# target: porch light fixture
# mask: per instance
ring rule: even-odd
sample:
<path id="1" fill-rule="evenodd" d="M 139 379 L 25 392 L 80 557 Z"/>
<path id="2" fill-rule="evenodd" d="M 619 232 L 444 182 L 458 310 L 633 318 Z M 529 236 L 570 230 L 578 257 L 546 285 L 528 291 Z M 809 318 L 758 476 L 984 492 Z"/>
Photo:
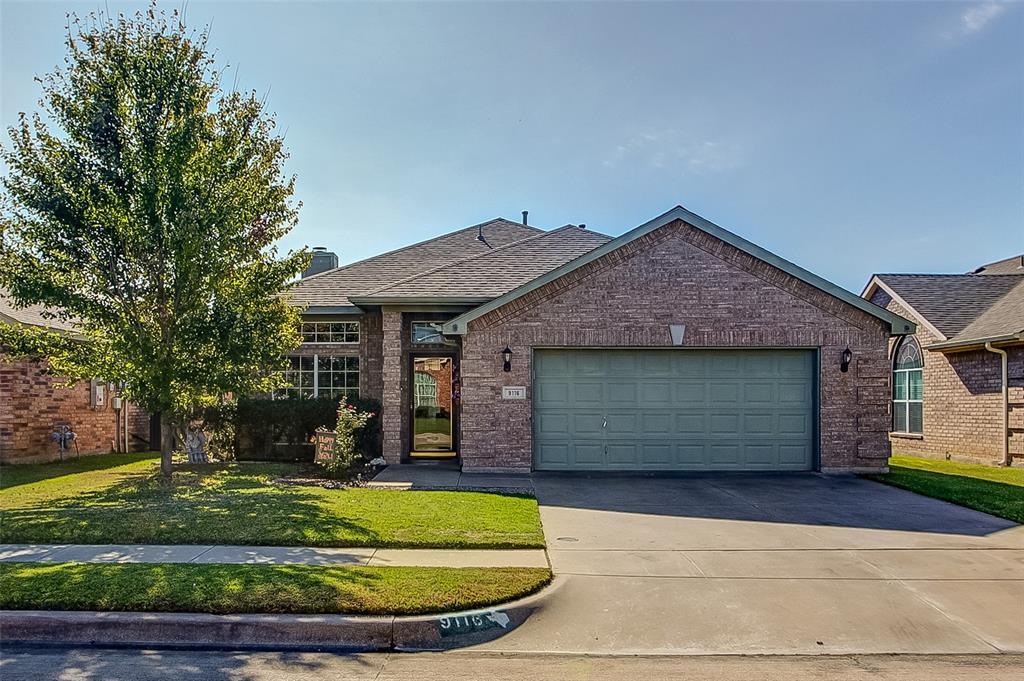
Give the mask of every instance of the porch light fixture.
<path id="1" fill-rule="evenodd" d="M 513 353 L 509 346 L 506 346 L 501 352 L 503 360 L 503 372 L 511 372 L 511 358 Z"/>
<path id="2" fill-rule="evenodd" d="M 844 373 L 848 372 L 850 363 L 852 359 L 852 352 L 848 347 L 842 351 L 841 355 L 841 359 L 840 370 Z"/>

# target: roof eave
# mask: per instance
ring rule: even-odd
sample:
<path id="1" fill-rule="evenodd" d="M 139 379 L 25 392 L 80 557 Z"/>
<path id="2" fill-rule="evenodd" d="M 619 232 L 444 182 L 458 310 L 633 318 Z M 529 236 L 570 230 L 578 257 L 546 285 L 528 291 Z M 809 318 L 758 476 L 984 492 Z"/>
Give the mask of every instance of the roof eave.
<path id="1" fill-rule="evenodd" d="M 359 315 L 364 313 L 364 310 L 355 305 L 310 305 L 306 306 L 295 306 L 302 307 L 300 314 L 305 315 Z"/>
<path id="2" fill-rule="evenodd" d="M 354 297 L 349 300 L 357 305 L 428 305 L 457 307 L 471 305 L 475 306 L 491 301 L 492 297 L 477 296 L 473 297 L 462 296 L 444 297 L 417 296 L 412 297 L 380 296 L 382 297 Z"/>
<path id="3" fill-rule="evenodd" d="M 932 344 L 924 348 L 930 351 L 943 352 L 951 352 L 966 351 L 983 348 L 987 343 L 998 344 L 1014 344 L 1024 342 L 1024 331 L 1020 332 L 974 339 L 954 340 Z"/>
<path id="4" fill-rule="evenodd" d="M 676 207 L 582 256 L 468 312 L 446 323 L 442 328 L 445 335 L 464 335 L 470 322 L 641 237 L 676 220 L 680 220 L 788 273 L 793 276 L 887 323 L 891 335 L 913 334 L 917 327 L 913 322 L 875 305 L 852 293 L 792 263 L 680 206 Z"/>

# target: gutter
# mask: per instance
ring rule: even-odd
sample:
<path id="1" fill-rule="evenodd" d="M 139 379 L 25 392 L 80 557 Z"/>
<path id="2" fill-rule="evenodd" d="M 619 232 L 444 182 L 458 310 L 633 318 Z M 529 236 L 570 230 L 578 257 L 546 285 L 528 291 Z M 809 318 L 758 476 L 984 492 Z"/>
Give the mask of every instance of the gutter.
<path id="1" fill-rule="evenodd" d="M 985 349 L 990 352 L 1000 355 L 1001 359 L 1002 424 L 1003 433 L 1002 438 L 1002 458 L 1001 465 L 1006 466 L 1011 466 L 1011 457 L 1009 453 L 1009 397 L 1008 374 L 1008 354 L 1005 350 L 993 347 L 992 342 L 985 342 Z"/>
<path id="2" fill-rule="evenodd" d="M 987 346 L 993 343 L 1014 343 L 1024 340 L 1024 332 L 1019 332 L 990 337 L 967 340 L 954 340 L 936 343 L 926 346 L 927 350 L 932 351 L 955 350 L 965 350 L 987 348 Z"/>

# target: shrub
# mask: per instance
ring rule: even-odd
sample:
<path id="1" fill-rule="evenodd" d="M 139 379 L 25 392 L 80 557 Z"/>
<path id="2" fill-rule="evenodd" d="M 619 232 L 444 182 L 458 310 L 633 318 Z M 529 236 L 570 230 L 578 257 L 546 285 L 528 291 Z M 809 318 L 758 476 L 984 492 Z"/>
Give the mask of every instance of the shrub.
<path id="1" fill-rule="evenodd" d="M 287 399 L 241 398 L 234 402 L 209 408 L 204 414 L 211 443 L 230 442 L 235 456 L 240 459 L 257 460 L 313 460 L 313 449 L 309 442 L 316 429 L 322 427 L 334 430 L 337 425 L 339 398 L 295 398 Z M 355 450 L 368 458 L 379 456 L 382 449 L 379 412 L 380 404 L 376 400 L 360 398 L 347 401 L 360 412 L 372 412 L 374 416 L 357 432 Z"/>
<path id="2" fill-rule="evenodd" d="M 332 459 L 318 461 L 332 477 L 347 477 L 357 468 L 360 461 L 360 454 L 365 456 L 365 452 L 360 452 L 358 448 L 359 433 L 366 427 L 370 420 L 376 416 L 375 412 L 361 411 L 352 404 L 346 402 L 343 398 L 339 404 L 336 414 L 335 436 Z"/>

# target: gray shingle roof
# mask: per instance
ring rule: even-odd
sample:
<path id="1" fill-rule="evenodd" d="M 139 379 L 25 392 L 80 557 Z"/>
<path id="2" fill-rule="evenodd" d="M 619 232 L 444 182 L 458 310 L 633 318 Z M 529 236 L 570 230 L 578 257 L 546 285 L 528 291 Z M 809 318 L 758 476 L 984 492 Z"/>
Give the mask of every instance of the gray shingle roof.
<path id="1" fill-rule="evenodd" d="M 591 251 L 609 241 L 612 237 L 570 225 L 533 236 L 462 260 L 437 267 L 431 270 L 379 288 L 363 296 L 356 297 L 357 301 L 386 300 L 429 297 L 448 298 L 495 298 Z"/>
<path id="2" fill-rule="evenodd" d="M 18 307 L 6 289 L 0 288 L 0 321 L 5 320 L 19 324 L 42 327 L 59 331 L 76 332 L 76 328 L 72 323 L 54 318 L 52 312 L 40 305 L 32 305 L 25 307 Z"/>
<path id="3" fill-rule="evenodd" d="M 484 223 L 442 235 L 438 237 L 330 270 L 301 280 L 288 291 L 289 300 L 297 305 L 316 306 L 352 306 L 350 299 L 382 287 L 457 261 L 481 254 L 542 233 L 538 228 L 498 218 Z M 478 231 L 482 232 L 488 244 L 482 243 L 477 239 Z"/>
<path id="4" fill-rule="evenodd" d="M 973 274 L 949 275 L 921 274 L 878 274 L 877 278 L 891 289 L 944 335 L 950 344 L 960 344 L 1024 332 L 1024 274 L 991 274 L 987 276 L 977 276 Z"/>
<path id="5" fill-rule="evenodd" d="M 987 275 L 994 274 L 1024 274 L 1024 255 L 1018 255 L 981 266 L 974 270 L 971 274 L 983 274 Z"/>

